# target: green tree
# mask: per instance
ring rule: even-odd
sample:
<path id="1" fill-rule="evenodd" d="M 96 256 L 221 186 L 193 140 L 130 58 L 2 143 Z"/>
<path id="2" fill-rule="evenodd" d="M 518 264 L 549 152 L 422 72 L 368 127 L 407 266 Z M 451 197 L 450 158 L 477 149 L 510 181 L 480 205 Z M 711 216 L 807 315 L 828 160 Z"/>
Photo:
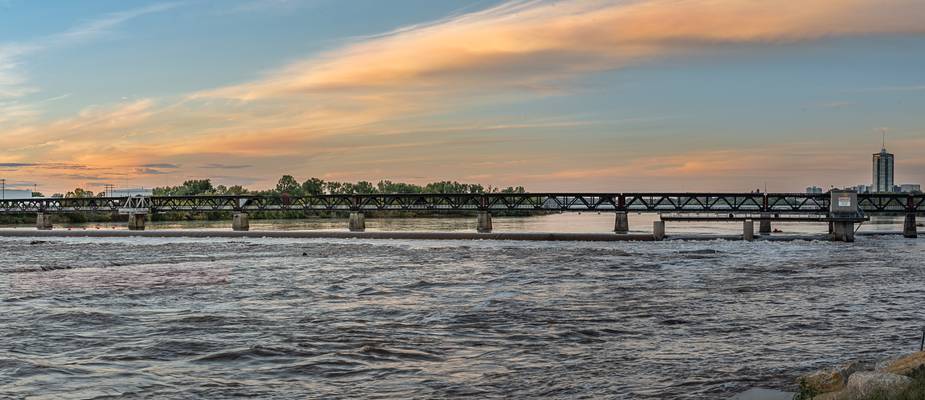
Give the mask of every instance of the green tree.
<path id="1" fill-rule="evenodd" d="M 394 182 L 387 180 L 380 180 L 377 187 L 379 193 L 420 193 L 425 189 L 419 185 L 398 182 Z"/>
<path id="2" fill-rule="evenodd" d="M 329 181 L 324 182 L 324 188 L 325 193 L 330 194 L 342 194 L 344 184 L 339 182 Z"/>
<path id="3" fill-rule="evenodd" d="M 279 180 L 276 186 L 276 192 L 279 194 L 288 194 L 291 196 L 298 196 L 302 195 L 302 189 L 301 185 L 297 182 L 293 176 L 289 175 L 283 175 Z"/>
<path id="4" fill-rule="evenodd" d="M 247 189 L 240 185 L 234 185 L 229 187 L 228 187 L 225 192 L 226 195 L 243 195 L 251 193 L 247 190 Z"/>
<path id="5" fill-rule="evenodd" d="M 72 191 L 67 193 L 64 197 L 69 198 L 81 198 L 94 197 L 94 193 L 91 191 L 85 190 L 81 188 L 76 188 Z"/>
<path id="6" fill-rule="evenodd" d="M 375 187 L 369 182 L 365 181 L 361 181 L 356 183 L 353 187 L 354 190 L 353 193 L 360 194 L 374 194 L 378 192 L 376 187 Z"/>
<path id="7" fill-rule="evenodd" d="M 158 187 L 153 189 L 153 194 L 156 196 L 192 196 L 210 194 L 215 193 L 215 188 L 213 187 L 210 179 L 205 179 L 201 180 L 187 180 L 182 185 L 173 187 L 169 186 L 165 187 Z"/>
<path id="8" fill-rule="evenodd" d="M 304 194 L 311 195 L 315 196 L 324 194 L 325 190 L 325 181 L 318 178 L 312 177 L 302 183 L 302 190 Z"/>
<path id="9" fill-rule="evenodd" d="M 424 188 L 423 192 L 440 193 L 465 193 L 472 194 L 485 193 L 485 188 L 479 184 L 465 184 L 454 181 L 442 181 L 427 184 Z"/>

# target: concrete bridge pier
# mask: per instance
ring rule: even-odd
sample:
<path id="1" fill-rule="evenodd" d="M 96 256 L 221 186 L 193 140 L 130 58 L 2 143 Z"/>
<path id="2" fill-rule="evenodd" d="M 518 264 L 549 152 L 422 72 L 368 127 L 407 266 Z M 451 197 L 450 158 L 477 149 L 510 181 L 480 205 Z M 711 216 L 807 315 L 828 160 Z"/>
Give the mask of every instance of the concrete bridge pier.
<path id="1" fill-rule="evenodd" d="M 617 211 L 615 217 L 615 227 L 614 232 L 618 234 L 624 234 L 628 233 L 629 229 L 628 214 L 624 211 Z"/>
<path id="2" fill-rule="evenodd" d="M 653 235 L 655 240 L 660 241 L 665 238 L 665 221 L 659 220 L 653 221 Z"/>
<path id="3" fill-rule="evenodd" d="M 233 231 L 249 231 L 249 214 L 241 212 L 238 212 L 233 214 L 233 222 L 232 227 Z"/>
<path id="4" fill-rule="evenodd" d="M 51 230 L 53 226 L 52 227 L 51 215 L 43 213 L 37 213 L 36 222 L 36 228 L 39 230 Z"/>
<path id="5" fill-rule="evenodd" d="M 833 228 L 832 239 L 833 241 L 850 242 L 854 242 L 855 234 L 854 223 L 852 222 L 836 221 L 832 223 L 832 230 Z"/>
<path id="6" fill-rule="evenodd" d="M 349 218 L 348 227 L 350 232 L 361 232 L 365 231 L 365 214 L 361 212 L 351 212 Z"/>
<path id="7" fill-rule="evenodd" d="M 761 218 L 759 224 L 759 234 L 764 235 L 770 235 L 772 231 L 771 222 L 770 217 L 772 216 L 768 213 L 762 213 Z"/>
<path id="8" fill-rule="evenodd" d="M 857 198 L 857 193 L 853 191 L 842 191 L 832 190 L 830 193 L 830 208 L 829 216 L 835 219 L 830 222 L 831 237 L 833 241 L 854 242 L 855 232 L 854 227 L 854 223 L 860 215 Z"/>
<path id="9" fill-rule="evenodd" d="M 753 241 L 755 237 L 754 232 L 754 220 L 745 220 L 743 223 L 743 239 L 747 241 Z"/>
<path id="10" fill-rule="evenodd" d="M 146 214 L 140 213 L 132 213 L 128 215 L 128 230 L 144 230 L 145 226 Z"/>
<path id="11" fill-rule="evenodd" d="M 916 216 L 915 213 L 908 213 L 905 217 L 904 223 L 903 236 L 906 238 L 917 238 Z"/>
<path id="12" fill-rule="evenodd" d="M 477 233 L 490 233 L 492 230 L 492 223 L 491 214 L 487 211 L 479 211 L 478 215 L 477 224 Z"/>

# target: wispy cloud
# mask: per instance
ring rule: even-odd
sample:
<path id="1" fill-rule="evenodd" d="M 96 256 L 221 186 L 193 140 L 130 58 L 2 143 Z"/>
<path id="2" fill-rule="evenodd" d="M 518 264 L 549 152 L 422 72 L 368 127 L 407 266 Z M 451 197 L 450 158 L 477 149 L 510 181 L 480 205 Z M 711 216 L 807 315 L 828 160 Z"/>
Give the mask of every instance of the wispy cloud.
<path id="1" fill-rule="evenodd" d="M 34 54 L 56 48 L 84 43 L 100 37 L 111 32 L 116 27 L 132 19 L 149 14 L 165 11 L 176 7 L 179 3 L 162 3 L 154 5 L 125 11 L 112 13 L 90 21 L 80 24 L 60 33 L 38 38 L 28 42 L 10 43 L 0 43 L 0 101 L 4 98 L 20 97 L 38 90 L 34 85 L 29 85 L 27 76 L 22 67 L 27 57 Z"/>
<path id="2" fill-rule="evenodd" d="M 41 163 L 19 162 L 4 162 L 0 164 L 0 169 L 12 170 L 36 168 L 46 169 L 67 170 L 81 170 L 92 169 L 86 165 L 66 163 Z"/>
<path id="3" fill-rule="evenodd" d="M 176 164 L 164 163 L 152 163 L 148 164 L 144 164 L 139 167 L 146 168 L 150 168 L 171 169 L 175 169 L 180 168 L 180 166 Z"/>
<path id="4" fill-rule="evenodd" d="M 27 46 L 19 44 L 6 44 L 0 43 L 0 99 L 20 97 L 27 94 L 35 91 L 36 89 L 27 85 L 27 80 L 24 73 L 19 69 L 22 62 L 20 58 L 32 50 Z"/>
<path id="5" fill-rule="evenodd" d="M 37 165 L 39 164 L 29 163 L 0 163 L 0 168 L 17 168 L 33 166 Z"/>
<path id="6" fill-rule="evenodd" d="M 210 164 L 201 165 L 200 168 L 209 169 L 244 169 L 253 167 L 252 165 L 244 164 L 230 164 L 212 163 L 208 163 Z"/>
<path id="7" fill-rule="evenodd" d="M 166 11 L 176 7 L 179 3 L 166 2 L 130 10 L 111 13 L 101 17 L 76 26 L 66 31 L 46 38 L 38 43 L 47 46 L 81 43 L 94 39 L 111 32 L 113 28 L 128 21 L 146 15 Z"/>
<path id="8" fill-rule="evenodd" d="M 159 175 L 168 174 L 168 172 L 153 168 L 135 168 L 133 172 L 136 174 L 145 175 Z"/>

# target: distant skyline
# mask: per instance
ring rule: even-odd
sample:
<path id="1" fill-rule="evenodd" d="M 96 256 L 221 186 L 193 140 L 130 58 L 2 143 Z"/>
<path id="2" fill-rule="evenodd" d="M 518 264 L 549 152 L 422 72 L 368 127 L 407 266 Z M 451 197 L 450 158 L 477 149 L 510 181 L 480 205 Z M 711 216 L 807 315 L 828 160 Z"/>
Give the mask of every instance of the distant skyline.
<path id="1" fill-rule="evenodd" d="M 521 185 L 532 191 L 751 191 L 799 192 L 812 185 L 847 186 L 871 183 L 871 154 L 881 149 L 881 129 L 888 129 L 886 148 L 895 155 L 895 183 L 925 183 L 925 2 L 909 0 L 809 0 L 798 2 L 735 0 L 591 0 L 561 1 L 303 0 L 53 1 L 0 0 L 0 174 L 8 188 L 60 193 L 78 187 L 100 192 L 105 184 L 129 187 L 176 185 L 185 180 L 211 178 L 217 184 L 270 188 L 282 174 L 342 181 L 386 179 L 416 183 L 455 180 L 502 187 Z"/>

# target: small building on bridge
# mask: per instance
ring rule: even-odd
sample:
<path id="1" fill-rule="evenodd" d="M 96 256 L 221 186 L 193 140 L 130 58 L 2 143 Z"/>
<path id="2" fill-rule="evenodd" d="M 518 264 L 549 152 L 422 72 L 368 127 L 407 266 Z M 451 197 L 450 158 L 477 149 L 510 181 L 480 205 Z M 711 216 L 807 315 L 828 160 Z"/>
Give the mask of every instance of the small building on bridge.
<path id="1" fill-rule="evenodd" d="M 135 188 L 131 188 L 129 189 L 112 189 L 110 192 L 110 197 L 137 197 L 139 196 L 148 197 L 153 195 L 153 189 Z"/>
<path id="2" fill-rule="evenodd" d="M 0 190 L 0 199 L 28 199 L 33 197 L 33 190 L 17 190 L 7 189 L 3 188 L 5 189 Z"/>

